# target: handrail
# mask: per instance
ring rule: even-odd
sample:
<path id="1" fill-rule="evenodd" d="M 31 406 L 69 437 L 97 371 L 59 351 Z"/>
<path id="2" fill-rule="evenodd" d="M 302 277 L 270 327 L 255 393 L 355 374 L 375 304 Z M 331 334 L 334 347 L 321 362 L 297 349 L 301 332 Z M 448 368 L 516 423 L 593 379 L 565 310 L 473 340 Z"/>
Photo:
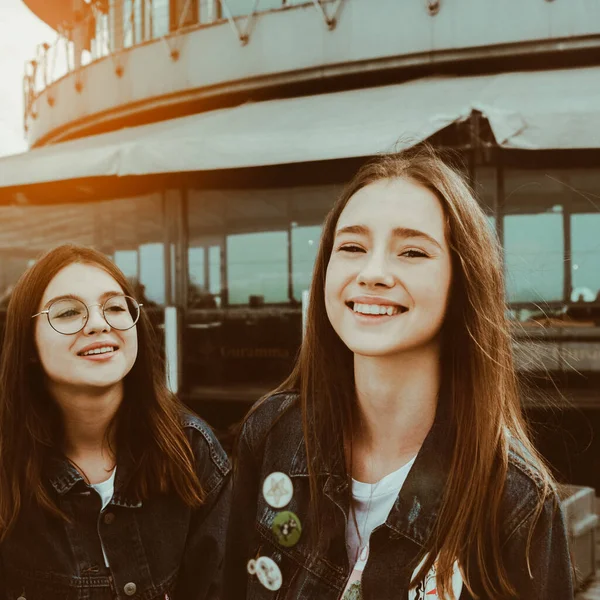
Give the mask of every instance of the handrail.
<path id="1" fill-rule="evenodd" d="M 80 0 L 80 9 L 74 11 L 72 21 L 60 23 L 55 41 L 38 44 L 34 58 L 25 64 L 23 80 L 24 112 L 24 127 L 27 132 L 29 121 L 37 119 L 39 98 L 44 91 L 54 83 L 68 74 L 76 73 L 89 64 L 108 57 L 115 59 L 115 72 L 120 76 L 123 72 L 118 63 L 118 56 L 128 48 L 138 46 L 152 40 L 163 39 L 173 60 L 179 59 L 178 41 L 181 34 L 195 28 L 203 28 L 228 21 L 240 44 L 245 45 L 249 39 L 255 17 L 259 13 L 287 10 L 300 5 L 315 6 L 329 29 L 334 29 L 344 0 Z M 76 78 L 74 87 L 79 93 L 82 89 L 82 83 Z M 51 107 L 54 102 L 54 98 L 49 94 L 46 100 Z"/>

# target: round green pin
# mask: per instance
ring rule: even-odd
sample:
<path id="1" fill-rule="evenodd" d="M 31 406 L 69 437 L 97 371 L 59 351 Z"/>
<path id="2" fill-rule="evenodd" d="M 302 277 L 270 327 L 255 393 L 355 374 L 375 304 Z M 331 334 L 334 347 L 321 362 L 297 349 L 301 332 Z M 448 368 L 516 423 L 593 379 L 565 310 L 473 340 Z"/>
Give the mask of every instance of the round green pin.
<path id="1" fill-rule="evenodd" d="M 272 524 L 272 531 L 276 538 L 278 543 L 285 547 L 292 547 L 296 545 L 301 537 L 302 527 L 300 520 L 292 511 L 282 511 L 277 513 Z"/>

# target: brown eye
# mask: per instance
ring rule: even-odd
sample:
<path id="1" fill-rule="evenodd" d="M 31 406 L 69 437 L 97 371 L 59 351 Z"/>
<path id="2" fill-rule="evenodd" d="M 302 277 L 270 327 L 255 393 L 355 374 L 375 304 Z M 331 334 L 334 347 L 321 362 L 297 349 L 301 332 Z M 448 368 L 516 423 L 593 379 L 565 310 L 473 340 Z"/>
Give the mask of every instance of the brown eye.
<path id="1" fill-rule="evenodd" d="M 410 249 L 405 251 L 400 255 L 405 256 L 411 258 L 424 258 L 428 257 L 428 255 L 421 251 L 414 249 Z"/>

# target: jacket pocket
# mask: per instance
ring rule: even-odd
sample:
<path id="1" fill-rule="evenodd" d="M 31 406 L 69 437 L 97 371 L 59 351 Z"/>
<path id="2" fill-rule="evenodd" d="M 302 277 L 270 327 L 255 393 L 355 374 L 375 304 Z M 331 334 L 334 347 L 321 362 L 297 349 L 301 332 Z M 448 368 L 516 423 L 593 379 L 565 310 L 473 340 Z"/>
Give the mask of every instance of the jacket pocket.
<path id="1" fill-rule="evenodd" d="M 17 600 L 21 598 L 28 600 L 114 600 L 114 595 L 107 577 L 99 577 L 83 580 L 79 578 L 71 578 L 56 574 L 39 572 L 31 573 L 25 573 L 7 571 L 6 578 L 7 600 Z"/>

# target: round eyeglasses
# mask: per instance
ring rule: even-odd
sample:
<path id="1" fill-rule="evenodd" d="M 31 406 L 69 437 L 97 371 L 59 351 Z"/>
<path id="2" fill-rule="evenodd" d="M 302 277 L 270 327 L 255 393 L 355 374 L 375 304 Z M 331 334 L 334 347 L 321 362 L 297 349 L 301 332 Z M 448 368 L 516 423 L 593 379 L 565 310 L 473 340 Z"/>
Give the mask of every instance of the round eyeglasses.
<path id="1" fill-rule="evenodd" d="M 32 319 L 46 313 L 50 326 L 57 332 L 66 335 L 72 335 L 81 331 L 87 323 L 89 318 L 89 308 L 100 305 L 103 318 L 112 329 L 123 331 L 131 328 L 139 321 L 141 305 L 134 298 L 124 295 L 116 295 L 110 297 L 102 304 L 87 305 L 77 298 L 63 298 L 53 301 L 48 308 L 32 316 Z"/>

